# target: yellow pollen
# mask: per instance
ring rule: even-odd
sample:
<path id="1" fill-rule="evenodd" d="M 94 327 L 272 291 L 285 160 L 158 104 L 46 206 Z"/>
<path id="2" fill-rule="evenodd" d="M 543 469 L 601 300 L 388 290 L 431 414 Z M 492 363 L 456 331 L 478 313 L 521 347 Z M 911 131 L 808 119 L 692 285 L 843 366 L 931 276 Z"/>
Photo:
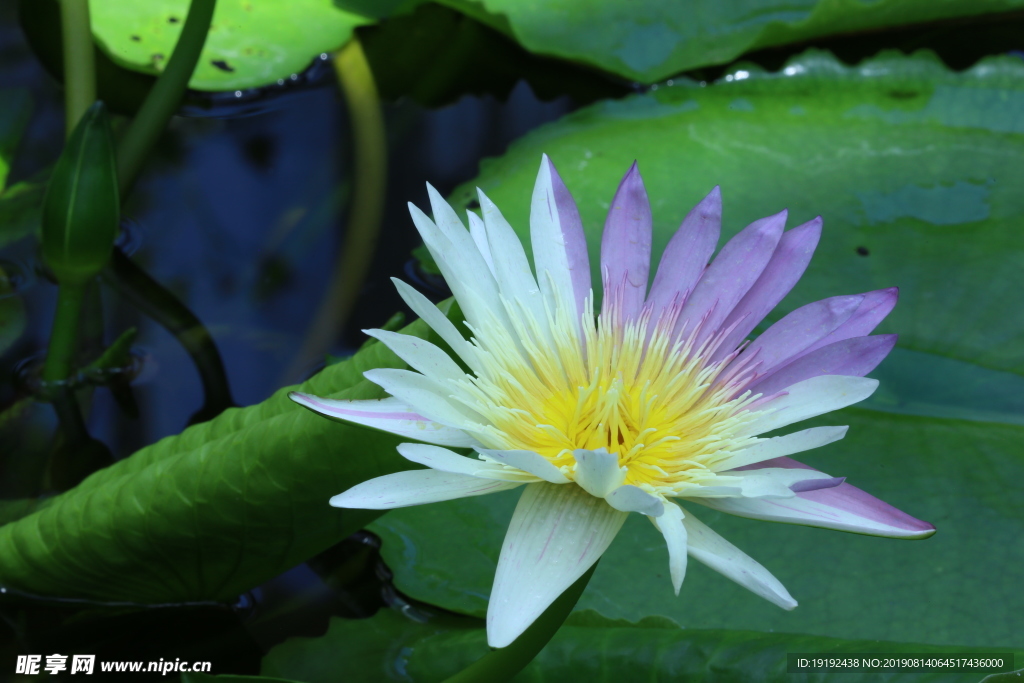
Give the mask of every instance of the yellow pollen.
<path id="1" fill-rule="evenodd" d="M 486 371 L 461 383 L 459 398 L 489 422 L 476 436 L 490 448 L 528 450 L 540 453 L 572 479 L 575 449 L 602 449 L 618 455 L 620 466 L 626 469 L 626 482 L 656 493 L 670 494 L 714 482 L 719 465 L 734 452 L 756 441 L 741 430 L 754 416 L 744 408 L 752 401 L 747 395 L 731 399 L 735 387 L 714 385 L 726 363 L 708 364 L 706 346 L 695 349 L 692 339 L 671 340 L 671 323 L 655 325 L 648 340 L 648 322 L 644 319 L 615 325 L 615 315 L 597 317 L 586 313 L 578 324 L 572 311 L 547 311 L 547 331 L 518 304 L 505 301 L 516 337 L 496 320 L 471 331 Z"/>

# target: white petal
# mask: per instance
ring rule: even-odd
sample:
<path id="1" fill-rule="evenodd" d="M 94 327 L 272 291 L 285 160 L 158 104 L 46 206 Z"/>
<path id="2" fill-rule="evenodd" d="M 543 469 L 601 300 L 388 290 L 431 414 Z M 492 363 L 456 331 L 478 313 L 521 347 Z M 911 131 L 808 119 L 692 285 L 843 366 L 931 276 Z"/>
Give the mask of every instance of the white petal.
<path id="1" fill-rule="evenodd" d="M 625 479 L 626 473 L 619 465 L 617 453 L 608 453 L 606 449 L 601 448 L 596 450 L 587 450 L 579 449 L 572 451 L 576 461 L 574 476 L 576 483 L 590 494 L 599 498 L 603 498 L 621 485 Z"/>
<path id="2" fill-rule="evenodd" d="M 521 482 L 500 481 L 428 469 L 404 471 L 375 478 L 359 484 L 330 499 L 330 505 L 337 507 L 367 509 L 391 509 L 487 494 L 517 487 Z"/>
<path id="3" fill-rule="evenodd" d="M 437 381 L 453 380 L 457 381 L 466 379 L 466 374 L 444 351 L 426 340 L 412 336 L 384 330 L 370 329 L 362 331 L 369 336 L 378 339 L 410 366 L 424 375 Z"/>
<path id="4" fill-rule="evenodd" d="M 511 329 L 503 309 L 494 278 L 465 228 L 459 228 L 465 239 L 455 243 L 447 236 L 420 210 L 410 203 L 409 208 L 415 224 L 427 248 L 460 306 L 468 322 L 478 328 L 487 324 L 494 318 L 507 329 Z"/>
<path id="5" fill-rule="evenodd" d="M 662 499 L 632 485 L 623 485 L 614 490 L 604 498 L 613 508 L 626 512 L 636 512 L 653 517 L 660 517 L 665 512 L 665 505 Z"/>
<path id="6" fill-rule="evenodd" d="M 808 379 L 788 387 L 783 394 L 757 407 L 758 415 L 756 420 L 744 427 L 743 433 L 750 435 L 760 434 L 851 405 L 867 398 L 874 392 L 878 385 L 878 380 L 868 378 L 834 375 L 825 375 Z"/>
<path id="7" fill-rule="evenodd" d="M 612 508 L 601 499 L 595 498 L 576 486 L 560 486 L 544 482 L 527 485 L 513 515 L 500 555 L 487 613 L 488 644 L 492 647 L 505 647 L 514 641 L 566 589 L 584 574 L 605 551 L 623 524 L 627 514 Z"/>
<path id="8" fill-rule="evenodd" d="M 426 416 L 439 423 L 458 429 L 472 428 L 484 423 L 484 419 L 473 411 L 449 398 L 451 391 L 435 381 L 412 371 L 387 368 L 376 368 L 364 372 L 364 377 L 385 389 L 388 393 L 413 407 L 417 412 Z"/>
<path id="9" fill-rule="evenodd" d="M 470 225 L 470 234 L 474 243 L 484 259 L 493 276 L 495 274 L 494 265 L 487 240 L 486 229 L 484 224 L 481 218 L 471 211 L 467 211 Z"/>
<path id="10" fill-rule="evenodd" d="M 482 368 L 476 352 L 472 345 L 460 334 L 452 322 L 431 302 L 422 294 L 406 283 L 396 278 L 391 278 L 398 292 L 405 302 L 430 328 L 434 330 L 471 369 L 479 375 Z"/>
<path id="11" fill-rule="evenodd" d="M 820 447 L 842 439 L 848 430 L 848 426 L 824 426 L 804 430 L 783 436 L 761 440 L 749 447 L 736 452 L 729 457 L 716 464 L 715 471 L 729 470 L 754 464 L 767 460 Z"/>
<path id="12" fill-rule="evenodd" d="M 465 457 L 447 449 L 425 444 L 402 443 L 397 448 L 398 452 L 406 459 L 426 466 L 436 470 L 456 474 L 462 474 L 481 478 L 509 480 L 501 474 L 506 471 L 504 467 L 474 458 Z M 512 481 L 522 481 L 520 478 Z"/>
<path id="13" fill-rule="evenodd" d="M 477 448 L 477 451 L 500 462 L 529 473 L 545 481 L 556 484 L 564 484 L 570 481 L 548 460 L 536 452 L 524 450 L 496 450 Z"/>
<path id="14" fill-rule="evenodd" d="M 501 293 L 509 300 L 519 300 L 531 311 L 536 321 L 546 329 L 547 320 L 539 288 L 531 270 L 524 248 L 519 238 L 497 207 L 479 188 L 478 193 L 483 215 L 489 247 L 494 261 L 495 277 Z"/>
<path id="15" fill-rule="evenodd" d="M 798 605 L 782 584 L 765 568 L 698 520 L 691 513 L 686 513 L 682 521 L 687 533 L 687 552 L 694 558 L 758 595 L 787 610 L 794 609 Z"/>
<path id="16" fill-rule="evenodd" d="M 355 401 L 326 399 L 298 392 L 290 392 L 289 397 L 301 405 L 323 415 L 433 444 L 456 447 L 473 447 L 480 444 L 477 440 L 465 432 L 434 421 L 418 413 L 408 404 L 392 396 L 384 399 Z"/>
<path id="17" fill-rule="evenodd" d="M 674 591 L 678 597 L 685 574 L 688 554 L 687 549 L 687 531 L 682 521 L 684 514 L 679 506 L 672 504 L 667 504 L 664 510 L 664 514 L 659 517 L 649 517 L 665 538 L 669 556 L 670 574 Z"/>

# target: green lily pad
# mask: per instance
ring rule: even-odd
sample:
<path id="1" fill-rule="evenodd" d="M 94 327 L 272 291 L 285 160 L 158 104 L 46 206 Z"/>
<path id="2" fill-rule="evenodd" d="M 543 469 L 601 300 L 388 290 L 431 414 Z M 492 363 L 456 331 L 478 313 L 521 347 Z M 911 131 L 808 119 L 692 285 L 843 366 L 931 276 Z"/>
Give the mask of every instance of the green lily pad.
<path id="1" fill-rule="evenodd" d="M 229 90 L 251 88 L 273 83 L 303 70 L 320 54 L 339 48 L 348 42 L 355 27 L 374 22 L 374 17 L 342 8 L 344 4 L 330 0 L 294 0 L 284 3 L 243 0 L 220 0 L 217 4 L 209 35 L 189 86 L 198 90 Z M 147 2 L 114 0 L 96 0 L 89 5 L 93 32 L 100 47 L 120 66 L 150 74 L 159 74 L 169 59 L 187 13 L 189 0 L 151 0 Z"/>
<path id="2" fill-rule="evenodd" d="M 769 683 L 844 683 L 852 676 L 878 683 L 977 683 L 983 672 L 893 672 L 873 674 L 827 673 L 788 673 L 788 653 L 827 653 L 834 655 L 860 653 L 894 656 L 911 653 L 941 657 L 963 652 L 965 648 L 873 641 L 851 641 L 813 636 L 734 631 L 683 629 L 666 619 L 649 618 L 636 623 L 606 619 L 591 611 L 574 613 L 551 641 L 514 681 L 621 681 L 644 680 L 722 683 L 758 681 Z M 326 635 L 314 638 L 293 638 L 273 648 L 262 661 L 263 674 L 293 678 L 311 683 L 398 681 L 442 681 L 455 674 L 489 651 L 482 622 L 466 619 L 460 622 L 434 618 L 422 624 L 394 611 L 384 609 L 368 620 L 332 619 Z"/>
<path id="3" fill-rule="evenodd" d="M 1015 575 L 1024 562 L 1024 500 L 1017 490 L 1024 474 L 1024 427 L 1020 419 L 1024 389 L 1024 320 L 1014 302 L 1024 288 L 1024 193 L 1024 126 L 1019 115 L 1024 96 L 1024 66 L 1016 59 L 991 60 L 963 73 L 952 73 L 931 57 L 884 56 L 850 69 L 821 53 L 808 53 L 774 75 L 740 68 L 712 88 L 686 84 L 578 111 L 523 138 L 503 157 L 483 163 L 479 179 L 453 192 L 453 203 L 463 207 L 473 198 L 472 185 L 480 185 L 522 237 L 527 235 L 531 191 L 542 151 L 549 154 L 579 204 L 597 276 L 599 238 L 606 210 L 622 173 L 637 159 L 654 209 L 654 262 L 685 213 L 717 183 L 723 188 L 725 238 L 755 219 L 789 207 L 791 226 L 822 214 L 825 226 L 820 246 L 805 276 L 771 318 L 817 299 L 896 285 L 902 300 L 879 331 L 900 333 L 899 347 L 877 372 L 884 388 L 861 405 L 813 422 L 851 425 L 844 441 L 807 453 L 806 461 L 938 526 L 937 536 L 924 542 L 905 542 L 734 518 L 693 505 L 691 511 L 772 571 L 802 604 L 786 613 L 692 561 L 679 598 L 672 596 L 664 541 L 646 520 L 632 515 L 600 565 L 580 604 L 613 618 L 670 617 L 687 628 L 749 629 L 834 637 L 975 646 L 1020 646 L 1024 625 L 1024 598 Z M 390 512 L 374 524 L 399 588 L 414 598 L 467 614 L 482 615 L 516 492 Z"/>
<path id="4" fill-rule="evenodd" d="M 873 2 L 848 2 L 841 0 L 737 0 L 732 2 L 656 0 L 625 2 L 618 0 L 559 0 L 555 2 L 522 2 L 518 0 L 440 0 L 512 36 L 530 51 L 581 62 L 620 76 L 649 84 L 700 66 L 729 63 L 746 52 L 760 48 L 796 43 L 824 36 L 865 31 L 1011 11 L 1024 6 L 1020 0 L 946 0 L 942 2 L 921 2 L 917 0 L 877 0 Z"/>

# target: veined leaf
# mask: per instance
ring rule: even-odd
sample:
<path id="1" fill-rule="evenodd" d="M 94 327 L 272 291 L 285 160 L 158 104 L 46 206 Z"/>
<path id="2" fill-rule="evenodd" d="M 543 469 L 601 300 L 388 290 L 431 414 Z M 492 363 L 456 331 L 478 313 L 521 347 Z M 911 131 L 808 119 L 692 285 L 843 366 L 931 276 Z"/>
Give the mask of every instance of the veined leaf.
<path id="1" fill-rule="evenodd" d="M 880 641 L 846 640 L 794 634 L 770 634 L 748 631 L 682 629 L 670 620 L 653 617 L 635 623 L 604 618 L 592 611 L 575 612 L 531 664 L 512 680 L 518 683 L 613 681 L 685 681 L 689 683 L 842 683 L 853 679 L 878 683 L 976 683 L 984 673 L 939 671 L 932 673 L 897 672 L 872 674 L 828 673 L 788 673 L 787 653 L 814 653 L 835 655 L 865 653 L 894 656 L 915 652 L 940 657 L 975 649 Z M 263 660 L 261 671 L 267 675 L 293 678 L 311 683 L 358 683 L 385 680 L 426 682 L 446 680 L 489 651 L 482 621 L 431 620 L 422 624 L 392 610 L 382 610 L 369 620 L 332 619 L 326 635 L 315 638 L 293 638 L 273 648 Z"/>
<path id="2" fill-rule="evenodd" d="M 229 410 L 213 420 L 186 429 L 182 434 L 164 439 L 89 477 L 73 490 L 44 502 L 38 511 L 0 529 L 0 585 L 46 595 L 141 602 L 228 599 L 289 568 L 358 530 L 380 513 L 330 508 L 328 498 L 356 483 L 404 467 L 395 449 L 400 438 L 357 426 L 332 422 L 289 401 L 286 387 L 259 405 Z M 380 343 L 325 369 L 298 388 L 318 395 L 345 398 L 377 398 L 382 390 L 361 378 L 362 371 L 376 367 L 406 367 Z M 418 320 L 403 332 L 427 337 L 426 326 Z"/>

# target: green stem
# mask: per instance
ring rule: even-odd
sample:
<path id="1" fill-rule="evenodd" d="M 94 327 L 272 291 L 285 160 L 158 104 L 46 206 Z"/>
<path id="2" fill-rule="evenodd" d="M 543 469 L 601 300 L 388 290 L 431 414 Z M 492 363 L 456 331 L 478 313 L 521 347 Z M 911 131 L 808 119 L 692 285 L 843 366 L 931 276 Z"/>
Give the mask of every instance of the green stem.
<path id="1" fill-rule="evenodd" d="M 288 372 L 287 381 L 291 381 L 306 365 L 319 359 L 327 352 L 350 315 L 370 267 L 378 238 L 386 191 L 387 171 L 387 143 L 379 96 L 371 69 L 358 38 L 354 38 L 334 56 L 333 64 L 348 106 L 354 154 L 352 173 L 353 193 L 344 239 L 335 262 L 332 281 L 323 299 L 302 347 Z"/>
<path id="2" fill-rule="evenodd" d="M 198 60 L 211 25 L 216 0 L 192 0 L 179 39 L 164 71 L 154 85 L 120 141 L 117 158 L 120 193 L 123 199 L 134 182 L 144 162 L 169 120 L 180 104 Z"/>
<path id="3" fill-rule="evenodd" d="M 63 283 L 59 285 L 58 300 L 43 373 L 43 382 L 52 383 L 61 382 L 69 378 L 75 353 L 81 310 L 88 283 Z"/>
<path id="4" fill-rule="evenodd" d="M 211 335 L 201 322 L 174 294 L 167 290 L 140 268 L 120 250 L 115 248 L 110 265 L 105 274 L 105 280 L 133 305 L 169 331 L 190 355 L 199 373 L 204 391 L 205 402 L 201 409 L 191 417 L 190 423 L 205 421 L 234 405 L 222 359 Z"/>
<path id="5" fill-rule="evenodd" d="M 596 563 L 590 569 L 556 599 L 528 629 L 507 647 L 493 650 L 457 674 L 447 679 L 444 683 L 500 683 L 510 680 L 526 667 L 554 636 L 574 607 L 596 569 Z"/>
<path id="6" fill-rule="evenodd" d="M 70 136 L 82 115 L 96 99 L 96 86 L 94 48 L 90 23 L 88 0 L 61 0 L 61 21 L 65 83 L 66 138 Z"/>

